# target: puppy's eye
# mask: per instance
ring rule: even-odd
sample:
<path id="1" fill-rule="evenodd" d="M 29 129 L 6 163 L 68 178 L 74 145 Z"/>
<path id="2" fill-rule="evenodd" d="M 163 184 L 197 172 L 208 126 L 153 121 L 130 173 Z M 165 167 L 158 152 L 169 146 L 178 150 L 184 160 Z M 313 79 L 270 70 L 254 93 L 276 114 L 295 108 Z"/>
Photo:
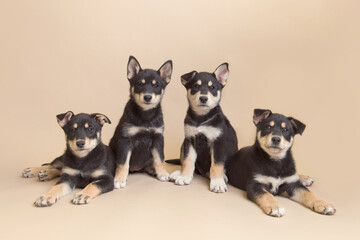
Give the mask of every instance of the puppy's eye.
<path id="1" fill-rule="evenodd" d="M 195 89 L 199 89 L 200 87 L 200 85 L 196 84 L 194 87 Z"/>
<path id="2" fill-rule="evenodd" d="M 141 87 L 145 84 L 144 83 L 140 82 L 137 82 L 137 86 Z"/>
<path id="3" fill-rule="evenodd" d="M 159 85 L 158 83 L 154 83 L 156 84 L 153 84 L 156 89 Z"/>
<path id="4" fill-rule="evenodd" d="M 93 127 L 89 127 L 86 129 L 90 132 L 93 132 Z"/>
<path id="5" fill-rule="evenodd" d="M 273 128 L 269 125 L 268 125 L 264 128 L 266 129 L 270 129 Z"/>
<path id="6" fill-rule="evenodd" d="M 212 90 L 214 90 L 216 88 L 213 86 L 208 87 Z"/>
<path id="7" fill-rule="evenodd" d="M 288 129 L 287 128 L 283 128 L 284 133 L 285 132 L 288 132 Z"/>
<path id="8" fill-rule="evenodd" d="M 72 127 L 70 130 L 71 133 L 75 133 L 76 132 L 76 128 Z"/>

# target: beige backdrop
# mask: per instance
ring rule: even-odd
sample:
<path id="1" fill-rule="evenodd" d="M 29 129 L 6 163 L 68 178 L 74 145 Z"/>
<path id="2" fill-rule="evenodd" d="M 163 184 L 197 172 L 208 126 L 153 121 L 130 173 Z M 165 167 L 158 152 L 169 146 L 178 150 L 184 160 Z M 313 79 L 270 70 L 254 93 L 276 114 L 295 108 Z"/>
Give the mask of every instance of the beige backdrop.
<path id="1" fill-rule="evenodd" d="M 115 237 L 119 239 L 131 236 L 135 239 L 214 239 L 219 237 L 297 239 L 320 237 L 330 239 L 348 239 L 359 237 L 359 140 L 360 106 L 359 101 L 360 1 L 253 1 L 249 0 L 153 1 L 100 1 L 46 0 L 38 1 L 2 0 L 0 4 L 0 133 L 1 159 L 0 239 L 74 238 L 91 239 Z M 256 206 L 245 198 L 245 193 L 230 186 L 227 194 L 213 194 L 208 189 L 208 180 L 198 177 L 188 187 L 179 187 L 169 183 L 162 183 L 144 174 L 131 175 L 126 189 L 115 191 L 100 197 L 87 206 L 75 206 L 70 203 L 71 194 L 51 208 L 37 209 L 30 204 L 56 182 L 41 183 L 34 179 L 23 179 L 20 175 L 21 169 L 50 161 L 64 151 L 64 136 L 55 119 L 57 114 L 70 110 L 76 112 L 100 112 L 106 114 L 114 123 L 103 128 L 103 141 L 108 144 L 129 96 L 129 86 L 126 76 L 126 66 L 129 55 L 134 55 L 144 68 L 158 68 L 168 59 L 173 59 L 174 69 L 171 83 L 167 87 L 162 106 L 165 120 L 165 158 L 177 158 L 183 137 L 183 121 L 187 107 L 186 93 L 180 82 L 180 75 L 193 70 L 212 71 L 223 62 L 230 62 L 230 75 L 221 102 L 222 108 L 237 132 L 240 147 L 254 143 L 255 128 L 252 123 L 252 109 L 265 108 L 297 118 L 307 124 L 304 134 L 296 137 L 294 149 L 298 170 L 313 177 L 316 182 L 311 189 L 323 198 L 335 204 L 338 210 L 335 216 L 322 216 L 284 198 L 277 198 L 286 207 L 286 215 L 280 219 L 268 217 Z M 168 167 L 172 171 L 178 167 Z"/>

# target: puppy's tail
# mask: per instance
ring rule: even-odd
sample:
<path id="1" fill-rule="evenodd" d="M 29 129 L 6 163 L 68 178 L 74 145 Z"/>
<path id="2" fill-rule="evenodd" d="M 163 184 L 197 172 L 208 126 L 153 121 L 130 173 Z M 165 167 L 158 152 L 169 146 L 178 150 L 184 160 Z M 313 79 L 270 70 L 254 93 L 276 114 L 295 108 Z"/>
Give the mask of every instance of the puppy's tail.
<path id="1" fill-rule="evenodd" d="M 180 159 L 168 159 L 170 160 L 165 160 L 165 162 L 170 164 L 177 165 L 181 165 Z"/>

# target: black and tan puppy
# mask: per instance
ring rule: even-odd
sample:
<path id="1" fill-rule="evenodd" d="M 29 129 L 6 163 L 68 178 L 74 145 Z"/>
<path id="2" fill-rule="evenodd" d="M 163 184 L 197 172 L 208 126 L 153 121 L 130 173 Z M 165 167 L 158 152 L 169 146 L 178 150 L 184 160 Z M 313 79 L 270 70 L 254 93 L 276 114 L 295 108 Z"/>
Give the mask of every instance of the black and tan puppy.
<path id="1" fill-rule="evenodd" d="M 57 121 L 64 131 L 66 136 L 66 148 L 65 153 L 50 163 L 39 167 L 26 168 L 22 173 L 25 178 L 38 176 L 40 181 L 48 181 L 61 175 L 60 179 L 50 191 L 37 199 L 34 204 L 38 207 L 44 207 L 53 205 L 59 198 L 72 192 L 75 187 L 84 188 L 83 190 L 75 195 L 72 201 L 75 204 L 87 204 L 94 198 L 103 193 L 113 190 L 114 186 L 114 182 L 113 178 L 115 169 L 115 161 L 111 149 L 101 142 L 101 130 L 104 123 L 110 123 L 110 121 L 104 114 L 86 114 L 82 113 L 75 116 L 73 112 L 69 111 L 65 113 L 57 115 Z"/>
<path id="2" fill-rule="evenodd" d="M 170 178 L 178 185 L 189 185 L 193 178 L 194 171 L 202 175 L 210 178 L 210 191 L 218 193 L 222 193 L 227 191 L 226 180 L 224 169 L 226 161 L 238 150 L 236 133 L 226 117 L 223 113 L 219 104 L 223 87 L 226 85 L 227 79 L 229 72 L 227 63 L 222 63 L 213 73 L 203 72 L 199 73 L 195 71 L 185 74 L 180 78 L 187 91 L 187 95 L 189 106 L 184 122 L 185 126 L 185 138 L 181 148 L 180 160 L 182 166 L 181 171 L 176 171 L 171 174 Z"/>
<path id="3" fill-rule="evenodd" d="M 248 198 L 258 204 L 265 213 L 271 216 L 280 217 L 284 215 L 285 209 L 275 200 L 274 195 L 284 195 L 295 201 L 300 203 L 319 213 L 329 215 L 333 215 L 336 211 L 334 206 L 318 198 L 304 186 L 310 180 L 297 174 L 294 161 L 291 150 L 295 135 L 304 133 L 305 125 L 296 119 L 278 114 L 274 114 L 269 110 L 254 109 L 253 121 L 257 128 L 255 145 L 248 147 L 241 148 L 227 164 L 227 175 L 230 184 L 243 190 L 247 191 Z"/>
<path id="4" fill-rule="evenodd" d="M 117 165 L 115 177 L 115 188 L 125 188 L 129 171 L 132 172 L 146 172 L 157 177 L 161 181 L 166 181 L 170 178 L 164 166 L 164 137 L 163 139 L 164 126 L 161 102 L 166 86 L 170 81 L 173 67 L 171 59 L 164 63 L 158 70 L 142 69 L 139 63 L 134 57 L 130 56 L 127 68 L 127 77 L 130 83 L 130 98 L 126 105 L 122 116 L 109 145 L 114 150 Z"/>

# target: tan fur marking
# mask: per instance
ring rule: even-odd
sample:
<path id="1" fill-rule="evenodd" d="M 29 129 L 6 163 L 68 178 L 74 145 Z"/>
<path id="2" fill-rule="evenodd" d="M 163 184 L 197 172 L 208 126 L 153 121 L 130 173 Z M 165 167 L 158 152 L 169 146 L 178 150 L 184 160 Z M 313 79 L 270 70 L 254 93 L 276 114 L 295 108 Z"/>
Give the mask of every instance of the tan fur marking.
<path id="1" fill-rule="evenodd" d="M 115 175 L 114 180 L 121 183 L 122 182 L 126 182 L 128 176 L 129 170 L 129 164 L 131 155 L 131 151 L 129 151 L 127 155 L 126 161 L 125 161 L 124 165 L 119 165 L 117 166 Z"/>
<path id="2" fill-rule="evenodd" d="M 156 174 L 158 177 L 163 176 L 168 176 L 169 174 L 166 170 L 164 166 L 164 162 L 162 162 L 159 154 L 157 150 L 156 149 L 152 149 L 152 154 L 154 163 L 154 167 Z"/>
<path id="3" fill-rule="evenodd" d="M 198 85 L 201 85 L 202 83 L 201 79 L 200 81 L 199 79 L 197 82 Z"/>
<path id="4" fill-rule="evenodd" d="M 79 194 L 86 196 L 89 196 L 90 198 L 94 198 L 101 194 L 101 190 L 96 184 L 92 183 L 91 183 L 87 185 Z"/>
<path id="5" fill-rule="evenodd" d="M 223 178 L 224 176 L 224 166 L 221 164 L 212 164 L 210 170 L 210 177 L 211 179 L 216 178 Z"/>
<path id="6" fill-rule="evenodd" d="M 89 127 L 89 124 L 87 123 L 85 123 L 84 127 L 87 128 Z"/>
<path id="7" fill-rule="evenodd" d="M 208 86 L 212 86 L 213 85 L 212 81 L 209 81 L 208 84 Z"/>
<path id="8" fill-rule="evenodd" d="M 75 128 L 75 130 L 78 126 L 78 124 L 76 122 L 74 125 L 73 123 L 73 128 Z"/>
<path id="9" fill-rule="evenodd" d="M 195 163 L 197 155 L 196 151 L 195 150 L 191 144 L 187 157 L 181 161 L 182 163 L 182 167 L 181 174 L 187 176 L 192 176 L 194 172 L 195 168 Z M 183 153 L 183 148 L 182 151 L 181 158 L 184 158 Z"/>
<path id="10" fill-rule="evenodd" d="M 275 122 L 273 121 L 272 122 L 271 120 L 270 125 L 272 128 L 275 124 Z"/>
<path id="11" fill-rule="evenodd" d="M 281 206 L 276 200 L 273 195 L 267 192 L 263 194 L 257 197 L 256 197 L 255 201 L 266 214 L 270 214 L 275 210 L 281 208 Z"/>
<path id="12" fill-rule="evenodd" d="M 300 203 L 316 212 L 320 213 L 325 214 L 331 215 L 335 213 L 335 207 L 331 204 L 330 204 L 325 201 L 320 199 L 313 193 L 304 189 L 300 188 L 300 189 L 295 190 L 294 195 L 290 198 L 293 200 Z"/>
<path id="13" fill-rule="evenodd" d="M 152 80 L 152 84 L 155 85 L 156 84 L 156 80 Z"/>
<path id="14" fill-rule="evenodd" d="M 143 84 L 145 84 L 146 80 L 145 82 L 145 79 L 142 79 L 141 82 Z"/>
<path id="15" fill-rule="evenodd" d="M 282 128 L 285 128 L 286 127 L 286 123 L 284 122 L 282 122 L 281 125 Z"/>

